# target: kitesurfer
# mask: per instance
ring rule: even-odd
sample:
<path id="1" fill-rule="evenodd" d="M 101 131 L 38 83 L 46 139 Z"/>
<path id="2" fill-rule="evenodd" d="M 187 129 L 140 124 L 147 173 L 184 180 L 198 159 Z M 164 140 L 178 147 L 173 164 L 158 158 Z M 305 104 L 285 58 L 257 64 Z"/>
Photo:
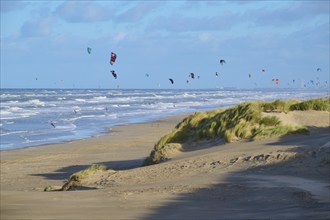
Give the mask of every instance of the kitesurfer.
<path id="1" fill-rule="evenodd" d="M 52 121 L 48 122 L 55 128 L 56 128 L 55 123 Z"/>
<path id="2" fill-rule="evenodd" d="M 115 71 L 113 70 L 111 70 L 111 72 L 114 78 L 117 79 L 117 75 Z"/>

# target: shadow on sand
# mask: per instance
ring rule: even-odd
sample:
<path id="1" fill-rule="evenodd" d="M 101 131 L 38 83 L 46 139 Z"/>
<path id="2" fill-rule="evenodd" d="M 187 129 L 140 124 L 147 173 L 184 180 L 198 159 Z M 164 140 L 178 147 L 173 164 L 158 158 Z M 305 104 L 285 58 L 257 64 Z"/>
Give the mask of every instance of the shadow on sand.
<path id="1" fill-rule="evenodd" d="M 311 138 L 304 138 L 300 135 L 292 135 L 280 138 L 275 142 L 269 142 L 267 146 L 296 146 L 291 148 L 290 152 L 295 152 L 302 156 L 281 161 L 280 163 L 257 166 L 231 173 L 228 177 L 218 183 L 202 189 L 196 190 L 194 192 L 181 194 L 166 204 L 153 210 L 151 214 L 147 215 L 142 219 L 252 219 L 330 219 L 330 165 L 321 162 L 325 155 L 330 155 L 330 146 L 324 147 L 324 144 L 330 142 L 329 128 L 310 128 L 312 132 L 310 133 Z"/>
<path id="2" fill-rule="evenodd" d="M 78 172 L 87 168 L 91 166 L 93 164 L 89 164 L 87 165 L 78 165 L 68 166 L 54 171 L 54 172 L 50 173 L 34 174 L 30 174 L 33 176 L 39 176 L 47 179 L 54 180 L 63 180 L 68 178 L 74 173 Z M 143 159 L 142 157 L 142 159 L 132 160 L 115 161 L 111 161 L 95 163 L 96 164 L 101 164 L 106 166 L 106 169 L 121 170 L 125 170 L 134 168 L 139 167 L 141 166 Z"/>

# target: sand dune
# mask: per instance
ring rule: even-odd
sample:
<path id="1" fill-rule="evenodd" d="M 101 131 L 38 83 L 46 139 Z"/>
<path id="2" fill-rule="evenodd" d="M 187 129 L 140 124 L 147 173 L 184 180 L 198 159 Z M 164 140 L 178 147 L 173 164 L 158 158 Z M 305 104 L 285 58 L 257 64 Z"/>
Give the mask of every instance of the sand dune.
<path id="1" fill-rule="evenodd" d="M 203 141 L 194 144 L 189 151 L 173 153 L 170 160 L 156 165 L 141 167 L 144 158 L 148 156 L 154 144 L 160 137 L 169 132 L 184 116 L 171 117 L 152 123 L 127 125 L 113 128 L 109 135 L 68 143 L 1 152 L 1 219 L 229 219 L 257 218 L 330 219 L 330 166 L 323 161 L 325 157 L 330 155 L 329 112 L 307 111 L 303 112 L 275 113 L 286 123 L 307 126 L 311 131 L 309 135 L 293 135 L 262 140 L 251 142 L 247 141 L 225 144 L 221 140 Z M 92 164 L 105 164 L 107 171 L 98 171 L 83 179 L 77 191 L 58 191 L 42 192 L 46 186 L 61 187 L 67 178 L 73 173 L 86 168 Z"/>

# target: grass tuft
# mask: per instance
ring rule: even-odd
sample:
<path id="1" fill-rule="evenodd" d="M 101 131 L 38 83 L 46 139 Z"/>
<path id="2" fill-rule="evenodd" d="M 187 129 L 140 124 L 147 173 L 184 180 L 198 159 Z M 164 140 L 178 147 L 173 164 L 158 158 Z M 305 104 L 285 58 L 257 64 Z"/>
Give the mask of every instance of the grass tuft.
<path id="1" fill-rule="evenodd" d="M 330 99 L 328 98 L 315 98 L 317 99 L 313 99 L 305 101 L 292 105 L 291 105 L 290 109 L 291 111 L 295 110 L 304 111 L 308 110 L 325 111 L 330 111 Z"/>
<path id="2" fill-rule="evenodd" d="M 70 176 L 67 181 L 60 190 L 61 191 L 66 191 L 75 189 L 76 187 L 80 185 L 81 180 L 85 178 L 89 175 L 97 171 L 102 171 L 106 170 L 106 167 L 103 165 L 98 165 L 94 164 L 89 167 L 81 171 L 75 173 Z"/>
<path id="3" fill-rule="evenodd" d="M 326 164 L 330 164 L 330 155 L 326 156 L 322 159 L 322 161 L 325 165 Z"/>

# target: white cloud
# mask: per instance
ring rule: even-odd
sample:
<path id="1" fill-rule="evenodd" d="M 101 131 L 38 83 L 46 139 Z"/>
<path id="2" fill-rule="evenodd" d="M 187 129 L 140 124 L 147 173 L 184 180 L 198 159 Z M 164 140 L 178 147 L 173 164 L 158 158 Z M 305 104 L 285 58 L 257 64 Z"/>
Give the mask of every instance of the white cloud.
<path id="1" fill-rule="evenodd" d="M 33 19 L 28 21 L 24 23 L 21 29 L 21 36 L 26 38 L 33 37 L 41 37 L 50 35 L 52 33 L 52 29 L 55 23 L 56 23 L 56 19 L 54 17 L 50 16 L 49 17 L 43 18 Z"/>
<path id="2" fill-rule="evenodd" d="M 210 42 L 213 38 L 212 34 L 208 32 L 203 32 L 199 34 L 198 33 L 198 37 L 201 42 Z"/>
<path id="3" fill-rule="evenodd" d="M 127 37 L 127 33 L 123 32 L 121 32 L 117 33 L 117 34 L 113 36 L 113 40 L 117 43 L 123 40 Z"/>
<path id="4" fill-rule="evenodd" d="M 68 1 L 62 4 L 56 9 L 55 14 L 60 16 L 60 17 L 68 22 L 76 23 L 83 22 L 94 22 L 105 21 L 111 19 L 113 16 L 113 12 L 112 12 L 106 7 L 94 2 L 84 1 Z"/>
<path id="5" fill-rule="evenodd" d="M 139 21 L 156 9 L 164 5 L 164 2 L 160 1 L 151 1 L 149 2 L 141 2 L 137 3 L 134 7 L 130 8 L 122 13 L 121 12 L 118 16 L 117 14 L 116 20 L 119 22 L 135 22 Z"/>

